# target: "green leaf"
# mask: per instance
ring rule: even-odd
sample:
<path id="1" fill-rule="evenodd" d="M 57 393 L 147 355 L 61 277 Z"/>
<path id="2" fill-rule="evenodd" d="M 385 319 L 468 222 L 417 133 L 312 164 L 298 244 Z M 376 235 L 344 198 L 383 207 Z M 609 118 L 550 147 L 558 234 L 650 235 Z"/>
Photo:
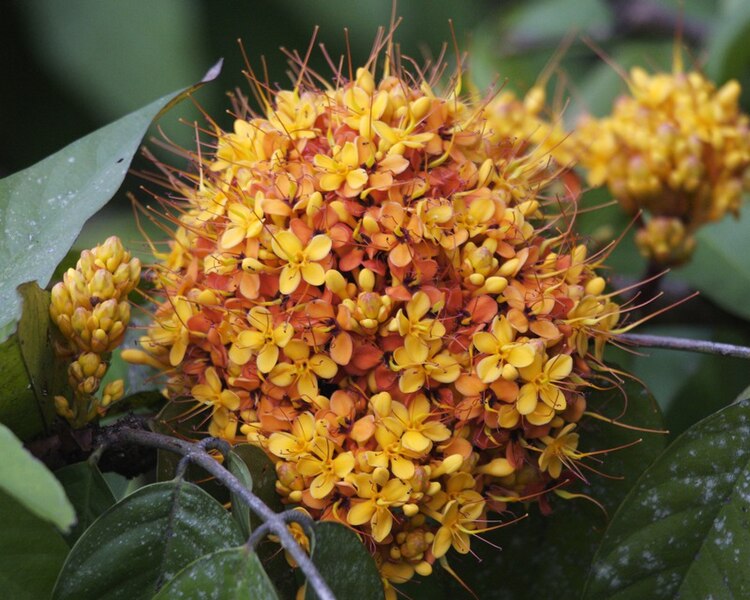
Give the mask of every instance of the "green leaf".
<path id="1" fill-rule="evenodd" d="M 471 544 L 472 554 L 461 556 L 452 551 L 447 555 L 450 566 L 478 597 L 508 600 L 519 598 L 578 598 L 583 590 L 590 564 L 607 523 L 607 518 L 597 506 L 583 499 L 565 500 L 550 494 L 551 515 L 543 516 L 535 506 L 525 520 L 473 537 Z M 588 462 L 594 469 L 617 478 L 612 479 L 583 470 L 590 484 L 570 486 L 567 490 L 586 494 L 600 502 L 611 516 L 645 467 L 667 446 L 664 435 L 627 430 L 608 423 L 584 417 L 579 425 L 580 447 L 584 452 L 611 448 L 643 439 L 637 445 L 600 456 L 602 463 Z M 472 598 L 451 575 L 436 565 L 434 574 L 426 578 L 416 576 L 411 584 L 399 587 L 407 597 L 433 600 L 442 598 L 454 600 Z M 623 389 L 628 398 L 626 415 L 619 417 L 620 422 L 655 429 L 662 429 L 662 418 L 654 399 L 635 382 L 625 382 Z M 613 418 L 619 416 L 623 408 L 623 399 L 619 390 L 593 392 L 586 397 L 589 409 Z M 488 527 L 511 521 L 511 515 L 492 514 Z M 516 515 L 524 515 L 522 507 L 509 505 Z"/>
<path id="2" fill-rule="evenodd" d="M 249 537 L 252 531 L 249 507 L 241 500 L 239 495 L 230 491 L 231 508 L 232 514 L 238 523 L 245 536 Z M 229 453 L 227 461 L 227 468 L 239 481 L 247 490 L 253 491 L 253 480 L 249 470 L 242 458 L 241 458 L 233 451 Z"/>
<path id="3" fill-rule="evenodd" d="M 220 550 L 202 557 L 190 564 L 181 571 L 154 596 L 153 600 L 191 599 L 198 598 L 209 600 L 276 600 L 278 596 L 257 555 L 245 546 Z"/>
<path id="4" fill-rule="evenodd" d="M 96 466 L 86 461 L 64 467 L 56 471 L 55 475 L 62 485 L 75 510 L 77 517 L 77 522 L 75 526 L 66 537 L 68 543 L 74 543 L 95 520 L 99 516 L 116 503 L 109 486 Z"/>
<path id="5" fill-rule="evenodd" d="M 728 218 L 718 223 L 708 225 L 697 233 L 697 247 L 691 262 L 674 274 L 699 290 L 717 304 L 729 312 L 746 319 L 750 319 L 750 302 L 748 302 L 748 290 L 750 290 L 750 263 L 747 259 L 750 254 L 750 210 L 744 208 L 738 220 Z"/>
<path id="6" fill-rule="evenodd" d="M 133 157 L 151 121 L 172 104 L 216 76 L 218 69 L 212 69 L 200 83 L 181 91 L 170 94 L 78 140 L 33 166 L 0 180 L 0 216 L 5 228 L 5 235 L 0 238 L 0 342 L 12 333 L 20 312 L 20 301 L 15 289 L 24 282 L 37 281 L 46 286 L 56 266 L 65 256 L 85 222 L 114 195 L 124 178 Z"/>
<path id="7" fill-rule="evenodd" d="M 233 447 L 232 452 L 243 461 L 249 471 L 252 482 L 253 493 L 265 502 L 267 506 L 276 512 L 281 512 L 287 508 L 282 503 L 279 495 L 276 490 L 276 483 L 277 479 L 274 464 L 262 449 L 251 444 L 240 444 Z M 251 524 L 254 529 L 262 522 L 252 513 L 251 518 Z"/>
<path id="8" fill-rule="evenodd" d="M 67 530 L 74 524 L 76 519 L 73 507 L 68 499 L 62 486 L 50 471 L 38 460 L 30 454 L 8 428 L 0 424 L 0 482 L 0 488 L 14 498 L 35 515 L 53 524 L 62 530 Z"/>
<path id="9" fill-rule="evenodd" d="M 0 515 L 2 515 L 2 527 L 0 527 L 0 589 L 3 593 L 3 597 L 15 600 L 38 600 L 42 598 L 49 598 L 59 571 L 69 550 L 68 546 L 58 531 L 49 523 L 35 516 L 20 503 L 0 490 Z"/>
<path id="10" fill-rule="evenodd" d="M 725 2 L 725 8 L 722 12 L 712 34 L 708 39 L 708 47 L 707 52 L 708 60 L 705 70 L 717 83 L 721 83 L 731 78 L 736 78 L 746 74 L 746 68 L 750 60 L 750 48 L 747 44 L 747 39 L 750 34 L 750 4 L 741 0 L 732 3 Z"/>
<path id="11" fill-rule="evenodd" d="M 84 598 L 110 599 L 150 597 L 188 563 L 212 551 L 241 544 L 244 540 L 239 529 L 223 507 L 197 486 L 182 481 L 154 484 L 141 488 L 115 505 L 97 519 L 76 543 L 64 565 L 53 594 L 53 598 L 77 600 Z"/>
<path id="12" fill-rule="evenodd" d="M 355 532 L 339 523 L 329 522 L 317 522 L 314 526 L 315 543 L 312 558 L 319 571 L 331 589 L 335 597 L 343 599 L 354 598 L 361 600 L 380 600 L 384 598 L 383 587 L 378 570 L 373 559 L 367 551 Z M 305 600 L 314 600 L 319 597 L 307 583 Z"/>
<path id="13" fill-rule="evenodd" d="M 680 436 L 644 474 L 622 504 L 609 527 L 598 551 L 587 586 L 585 598 L 652 599 L 681 597 L 686 599 L 711 597 L 736 598 L 750 597 L 750 579 L 747 569 L 750 559 L 750 403 L 745 400 L 728 407 L 695 425 Z"/>
<path id="14" fill-rule="evenodd" d="M 0 398 L 0 420 L 24 440 L 46 431 L 55 415 L 53 397 L 63 391 L 66 384 L 66 365 L 57 359 L 52 349 L 49 312 L 50 293 L 40 289 L 36 283 L 28 283 L 20 286 L 19 291 L 23 299 L 23 309 L 16 335 L 5 341 L 0 352 L 7 355 L 8 362 L 2 361 L 10 375 Z"/>

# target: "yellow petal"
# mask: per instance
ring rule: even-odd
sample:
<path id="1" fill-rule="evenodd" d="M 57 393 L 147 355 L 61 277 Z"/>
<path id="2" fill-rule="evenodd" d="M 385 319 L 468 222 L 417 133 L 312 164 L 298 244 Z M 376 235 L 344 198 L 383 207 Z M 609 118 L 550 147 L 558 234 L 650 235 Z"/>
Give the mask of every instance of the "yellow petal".
<path id="1" fill-rule="evenodd" d="M 517 411 L 523 415 L 527 415 L 533 412 L 537 405 L 538 401 L 538 397 L 536 387 L 532 384 L 525 384 L 520 390 L 516 405 Z"/>
<path id="2" fill-rule="evenodd" d="M 558 380 L 566 377 L 571 373 L 573 366 L 573 361 L 571 356 L 566 354 L 561 354 L 552 358 L 546 363 L 545 368 L 550 379 Z"/>
<path id="3" fill-rule="evenodd" d="M 401 374 L 399 381 L 399 387 L 402 392 L 407 393 L 412 393 L 424 386 L 425 380 L 425 375 L 423 369 L 411 368 L 406 368 Z"/>
<path id="4" fill-rule="evenodd" d="M 437 532 L 433 541 L 432 552 L 435 558 L 440 558 L 446 554 L 451 547 L 452 539 L 451 531 L 446 527 L 440 527 Z"/>
<path id="5" fill-rule="evenodd" d="M 325 497 L 333 490 L 335 479 L 330 473 L 321 473 L 313 480 L 310 486 L 310 493 L 313 498 L 317 499 L 321 499 Z"/>
<path id="6" fill-rule="evenodd" d="M 305 251 L 305 256 L 311 261 L 317 261 L 321 260 L 327 256 L 331 250 L 332 242 L 331 238 L 324 234 L 320 234 L 313 237 L 310 241 Z"/>
<path id="7" fill-rule="evenodd" d="M 243 228 L 235 226 L 226 230 L 223 234 L 220 240 L 220 247 L 223 249 L 229 249 L 243 242 L 246 236 L 246 230 Z"/>
<path id="8" fill-rule="evenodd" d="M 297 288 L 301 281 L 301 276 L 299 268 L 295 265 L 286 265 L 282 270 L 279 277 L 279 291 L 283 294 L 292 294 Z"/>
<path id="9" fill-rule="evenodd" d="M 326 379 L 330 379 L 335 376 L 338 371 L 338 365 L 330 358 L 324 355 L 320 354 L 314 356 L 310 361 L 310 367 L 312 371 L 322 378 Z"/>
<path id="10" fill-rule="evenodd" d="M 366 501 L 357 503 L 352 505 L 347 514 L 347 522 L 352 525 L 357 526 L 366 523 L 371 519 L 375 512 L 375 503 L 368 500 Z"/>
<path id="11" fill-rule="evenodd" d="M 420 433 L 415 431 L 408 431 L 402 436 L 401 441 L 402 445 L 407 449 L 418 454 L 422 454 L 428 451 L 432 445 L 429 439 Z"/>
<path id="12" fill-rule="evenodd" d="M 336 457 L 333 462 L 333 468 L 335 473 L 338 477 L 343 478 L 351 472 L 355 465 L 355 460 L 352 452 L 343 452 Z"/>
<path id="13" fill-rule="evenodd" d="M 487 332 L 478 332 L 473 335 L 472 342 L 476 349 L 483 353 L 490 355 L 496 354 L 498 351 L 498 343 L 496 338 L 491 334 Z"/>
<path id="14" fill-rule="evenodd" d="M 398 478 L 404 480 L 410 479 L 414 476 L 415 470 L 415 464 L 401 455 L 396 455 L 391 458 L 391 472 Z"/>
<path id="15" fill-rule="evenodd" d="M 258 355 L 256 363 L 259 371 L 262 373 L 270 373 L 278 361 L 279 351 L 278 347 L 272 344 L 266 344 Z"/>
<path id="16" fill-rule="evenodd" d="M 503 370 L 499 367 L 500 361 L 500 357 L 497 355 L 493 355 L 486 357 L 479 362 L 476 367 L 477 375 L 483 383 L 490 383 L 495 381 L 500 378 Z"/>
<path id="17" fill-rule="evenodd" d="M 368 181 L 369 176 L 365 170 L 360 168 L 361 169 L 356 169 L 349 172 L 346 177 L 346 182 L 348 186 L 354 190 L 358 190 L 366 185 Z"/>
<path id="18" fill-rule="evenodd" d="M 275 233 L 272 238 L 272 248 L 274 253 L 280 258 L 284 260 L 295 260 L 296 256 L 304 250 L 301 242 L 293 232 L 284 230 Z"/>
<path id="19" fill-rule="evenodd" d="M 408 303 L 406 308 L 408 316 L 415 321 L 419 321 L 431 309 L 431 303 L 427 294 L 419 290 Z"/>
<path id="20" fill-rule="evenodd" d="M 299 270 L 303 279 L 308 283 L 315 286 L 322 285 L 325 281 L 325 270 L 321 264 L 317 263 L 306 263 L 301 266 Z"/>
<path id="21" fill-rule="evenodd" d="M 386 508 L 379 508 L 376 512 L 371 524 L 373 537 L 376 542 L 381 542 L 388 536 L 392 528 L 393 519 L 390 511 Z"/>
<path id="22" fill-rule="evenodd" d="M 529 344 L 524 344 L 520 345 L 515 345 L 508 354 L 507 362 L 518 368 L 526 367 L 533 362 L 535 355 L 535 351 L 533 346 Z"/>

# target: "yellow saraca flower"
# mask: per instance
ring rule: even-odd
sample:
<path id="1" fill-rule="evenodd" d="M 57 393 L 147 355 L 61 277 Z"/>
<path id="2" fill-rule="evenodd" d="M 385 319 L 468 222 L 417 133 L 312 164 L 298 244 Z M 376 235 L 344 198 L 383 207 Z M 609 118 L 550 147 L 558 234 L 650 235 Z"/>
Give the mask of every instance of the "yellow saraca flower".
<path id="1" fill-rule="evenodd" d="M 235 392 L 224 388 L 215 368 L 210 366 L 205 372 L 205 383 L 196 385 L 191 388 L 191 395 L 198 401 L 206 405 L 211 406 L 214 412 L 218 411 L 222 408 L 231 411 L 235 411 L 239 409 L 240 403 L 240 399 Z"/>
<path id="2" fill-rule="evenodd" d="M 436 516 L 441 525 L 435 535 L 432 547 L 432 552 L 436 559 L 444 556 L 452 546 L 458 553 L 467 554 L 470 550 L 470 535 L 476 533 L 476 526 L 481 517 L 485 507 L 485 502 L 477 492 L 474 493 L 479 497 L 463 503 L 458 500 L 451 500 L 447 502 L 441 514 Z"/>
<path id="3" fill-rule="evenodd" d="M 399 402 L 391 402 L 391 414 L 382 420 L 382 425 L 394 433 L 401 431 L 400 441 L 403 448 L 416 458 L 423 456 L 432 448 L 433 442 L 439 442 L 447 440 L 451 434 L 450 430 L 437 420 L 427 420 L 431 415 L 431 404 L 425 395 L 419 394 L 413 398 L 409 404 L 408 408 Z"/>
<path id="4" fill-rule="evenodd" d="M 279 363 L 270 372 L 269 379 L 275 386 L 286 387 L 296 383 L 298 392 L 301 398 L 310 403 L 318 394 L 318 377 L 329 379 L 335 376 L 338 370 L 338 366 L 329 356 L 322 354 L 316 354 L 310 357 L 311 351 L 310 346 L 299 340 L 292 340 L 284 348 L 284 354 L 294 362 L 290 363 Z"/>
<path id="5" fill-rule="evenodd" d="M 570 355 L 560 354 L 545 361 L 542 355 L 536 355 L 533 361 L 530 365 L 519 369 L 520 377 L 526 382 L 520 389 L 516 405 L 518 412 L 522 415 L 526 415 L 529 422 L 536 425 L 545 424 L 554 416 L 555 411 L 561 411 L 565 409 L 567 404 L 563 393 L 556 382 L 563 380 L 571 373 L 573 366 L 573 361 Z M 547 408 L 544 414 L 537 416 L 546 420 L 539 422 L 529 415 L 536 412 L 540 398 Z"/>
<path id="6" fill-rule="evenodd" d="M 274 432 L 268 439 L 268 450 L 274 455 L 289 461 L 293 461 L 297 460 L 302 456 L 310 454 L 316 431 L 315 417 L 309 412 L 303 412 L 292 422 L 292 432 Z"/>
<path id="7" fill-rule="evenodd" d="M 272 240 L 272 250 L 279 259 L 286 262 L 279 276 L 279 291 L 283 294 L 291 294 L 296 290 L 303 278 L 308 283 L 315 286 L 322 285 L 325 280 L 325 270 L 319 262 L 329 254 L 332 244 L 331 238 L 324 234 L 317 235 L 312 238 L 306 248 L 293 232 L 285 230 L 275 233 Z"/>
<path id="8" fill-rule="evenodd" d="M 169 356 L 169 364 L 174 367 L 181 363 L 185 355 L 190 339 L 190 332 L 186 323 L 195 315 L 195 306 L 183 296 L 177 296 L 171 299 L 173 312 L 167 319 L 158 319 L 155 324 L 149 331 L 148 335 L 141 338 L 140 342 L 146 351 L 150 351 L 160 355 L 164 347 L 170 347 Z"/>
<path id="9" fill-rule="evenodd" d="M 344 186 L 343 193 L 344 197 L 352 197 L 358 195 L 365 187 L 369 177 L 365 169 L 360 167 L 364 161 L 355 142 L 347 141 L 341 148 L 335 149 L 332 158 L 321 153 L 314 156 L 313 163 L 321 174 L 319 183 L 321 190 L 328 192 L 335 191 Z"/>
<path id="10" fill-rule="evenodd" d="M 373 538 L 376 542 L 381 542 L 390 534 L 393 524 L 393 516 L 391 512 L 391 508 L 399 507 L 408 502 L 411 488 L 398 478 L 389 478 L 389 471 L 379 468 L 374 470 L 372 474 L 362 473 L 354 474 L 349 480 L 354 486 L 357 492 L 357 496 L 361 501 L 354 500 L 347 514 L 347 523 L 356 526 L 369 522 L 371 527 Z"/>
<path id="11" fill-rule="evenodd" d="M 333 489 L 336 483 L 343 480 L 353 469 L 355 465 L 355 459 L 351 451 L 340 452 L 335 456 L 337 449 L 336 445 L 329 439 L 321 437 L 316 437 L 311 444 L 309 455 L 301 457 L 296 465 L 299 473 L 306 477 L 315 477 L 310 484 L 310 495 L 316 499 L 321 499 L 327 496 Z"/>
<path id="12" fill-rule="evenodd" d="M 407 304 L 405 311 L 400 308 L 395 317 L 389 324 L 388 331 L 397 332 L 404 337 L 404 345 L 424 343 L 442 338 L 446 332 L 445 326 L 437 319 L 424 318 L 433 305 L 425 292 L 418 290 Z"/>
<path id="13" fill-rule="evenodd" d="M 489 332 L 480 331 L 474 334 L 472 341 L 475 348 L 487 356 L 481 359 L 477 365 L 477 374 L 483 383 L 491 383 L 502 377 L 509 380 L 514 380 L 518 375 L 517 368 L 528 367 L 534 360 L 536 354 L 533 344 L 514 342 L 516 334 L 505 315 L 494 319 Z"/>
<path id="14" fill-rule="evenodd" d="M 391 369 L 400 372 L 399 389 L 405 393 L 412 393 L 423 387 L 431 379 L 441 383 L 451 383 L 457 380 L 461 373 L 460 365 L 448 350 L 440 352 L 442 344 L 439 339 L 428 344 L 418 343 L 396 349 L 391 360 Z"/>
<path id="15" fill-rule="evenodd" d="M 563 465 L 571 459 L 578 459 L 577 447 L 579 442 L 579 434 L 571 431 L 576 427 L 576 423 L 570 423 L 560 430 L 554 438 L 548 435 L 541 438 L 541 441 L 546 445 L 538 459 L 539 468 L 543 471 L 547 471 L 552 478 L 557 479 L 561 474 Z"/>
<path id="16" fill-rule="evenodd" d="M 272 314 L 266 307 L 252 307 L 248 313 L 247 320 L 255 330 L 244 330 L 239 333 L 229 350 L 229 357 L 236 365 L 245 365 L 253 354 L 257 354 L 257 368 L 262 373 L 269 373 L 276 366 L 279 355 L 279 349 L 284 349 L 294 335 L 294 329 L 290 323 L 282 323 L 274 327 Z"/>
<path id="17" fill-rule="evenodd" d="M 264 212 L 259 198 L 254 204 L 252 208 L 243 203 L 234 202 L 229 205 L 226 211 L 230 222 L 220 239 L 219 246 L 225 250 L 232 248 L 242 243 L 247 239 L 258 237 L 263 230 L 264 222 Z"/>

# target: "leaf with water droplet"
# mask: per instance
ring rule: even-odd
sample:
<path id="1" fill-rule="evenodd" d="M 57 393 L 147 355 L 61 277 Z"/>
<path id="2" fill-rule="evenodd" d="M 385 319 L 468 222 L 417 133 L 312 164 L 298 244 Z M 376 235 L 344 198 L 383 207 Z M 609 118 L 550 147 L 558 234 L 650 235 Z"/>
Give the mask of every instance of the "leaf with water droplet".
<path id="1" fill-rule="evenodd" d="M 687 599 L 712 597 L 750 598 L 750 578 L 746 567 L 750 562 L 750 401 L 742 400 L 723 409 L 693 426 L 676 439 L 645 472 L 623 502 L 608 529 L 598 550 L 583 598 L 592 599 L 617 598 L 621 600 L 668 599 L 678 597 Z"/>
<path id="2" fill-rule="evenodd" d="M 127 496 L 99 517 L 83 534 L 74 547 L 63 566 L 52 597 L 56 600 L 89 598 L 130 600 L 134 598 L 151 597 L 178 572 L 193 560 L 213 551 L 243 544 L 244 538 L 239 528 L 222 506 L 196 485 L 181 480 L 148 485 Z"/>
<path id="3" fill-rule="evenodd" d="M 20 300 L 15 289 L 24 282 L 38 281 L 42 287 L 46 286 L 58 263 L 64 258 L 86 221 L 110 200 L 122 183 L 134 155 L 151 122 L 172 105 L 218 75 L 216 66 L 198 84 L 168 95 L 80 139 L 31 167 L 0 180 L 0 217 L 5 233 L 0 239 L 0 343 L 11 334 L 20 315 Z"/>

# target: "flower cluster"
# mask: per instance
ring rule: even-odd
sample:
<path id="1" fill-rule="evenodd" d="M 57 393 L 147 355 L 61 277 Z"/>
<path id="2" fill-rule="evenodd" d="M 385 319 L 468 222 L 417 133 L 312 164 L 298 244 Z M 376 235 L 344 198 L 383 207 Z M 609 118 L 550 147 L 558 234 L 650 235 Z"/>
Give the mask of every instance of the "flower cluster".
<path id="1" fill-rule="evenodd" d="M 115 235 L 99 246 L 82 252 L 75 269 L 67 269 L 62 282 L 56 283 L 51 292 L 50 316 L 66 341 L 56 346 L 58 357 L 72 359 L 68 368 L 68 382 L 71 389 L 73 403 L 63 396 L 55 397 L 56 411 L 76 427 L 82 426 L 101 414 L 113 403 L 123 397 L 124 385 L 123 380 L 115 380 L 106 385 L 99 398 L 95 395 L 108 368 L 110 353 L 122 343 L 130 317 L 130 307 L 126 297 L 139 283 L 141 267 L 139 259 L 132 257 Z"/>
<path id="2" fill-rule="evenodd" d="M 538 110 L 505 95 L 489 100 L 437 94 L 428 82 L 387 74 L 377 83 L 371 71 L 362 67 L 351 81 L 323 89 L 307 85 L 265 96 L 265 115 L 239 114 L 230 133 L 217 130 L 215 152 L 198 161 L 198 174 L 172 178 L 171 203 L 178 196 L 179 223 L 169 250 L 154 268 L 156 286 L 162 295 L 140 348 L 123 351 L 126 360 L 158 366 L 167 374 L 170 398 L 203 413 L 210 435 L 260 445 L 276 462 L 278 493 L 320 519 L 338 520 L 357 530 L 377 560 L 387 586 L 427 573 L 450 549 L 469 553 L 472 536 L 487 530 L 488 511 L 504 512 L 510 503 L 534 499 L 573 478 L 579 454 L 576 425 L 586 409 L 585 388 L 621 315 L 585 246 L 577 242 L 561 212 L 575 212 L 550 155 L 552 132 L 535 144 L 528 131 L 514 133 L 507 114 L 525 110 L 539 122 Z"/>
<path id="3" fill-rule="evenodd" d="M 633 68 L 628 81 L 631 94 L 618 99 L 611 115 L 599 120 L 588 118 L 582 122 L 576 134 L 579 142 L 579 161 L 588 171 L 589 184 L 596 186 L 606 184 L 625 210 L 633 214 L 640 210 L 648 211 L 650 219 L 637 234 L 637 242 L 644 256 L 663 264 L 679 264 L 689 258 L 695 245 L 693 232 L 703 224 L 721 219 L 728 212 L 736 214 L 740 207 L 742 191 L 750 189 L 750 119 L 739 110 L 740 85 L 734 79 L 718 89 L 699 72 L 684 73 L 678 67 L 675 72 L 650 75 L 640 68 Z"/>

